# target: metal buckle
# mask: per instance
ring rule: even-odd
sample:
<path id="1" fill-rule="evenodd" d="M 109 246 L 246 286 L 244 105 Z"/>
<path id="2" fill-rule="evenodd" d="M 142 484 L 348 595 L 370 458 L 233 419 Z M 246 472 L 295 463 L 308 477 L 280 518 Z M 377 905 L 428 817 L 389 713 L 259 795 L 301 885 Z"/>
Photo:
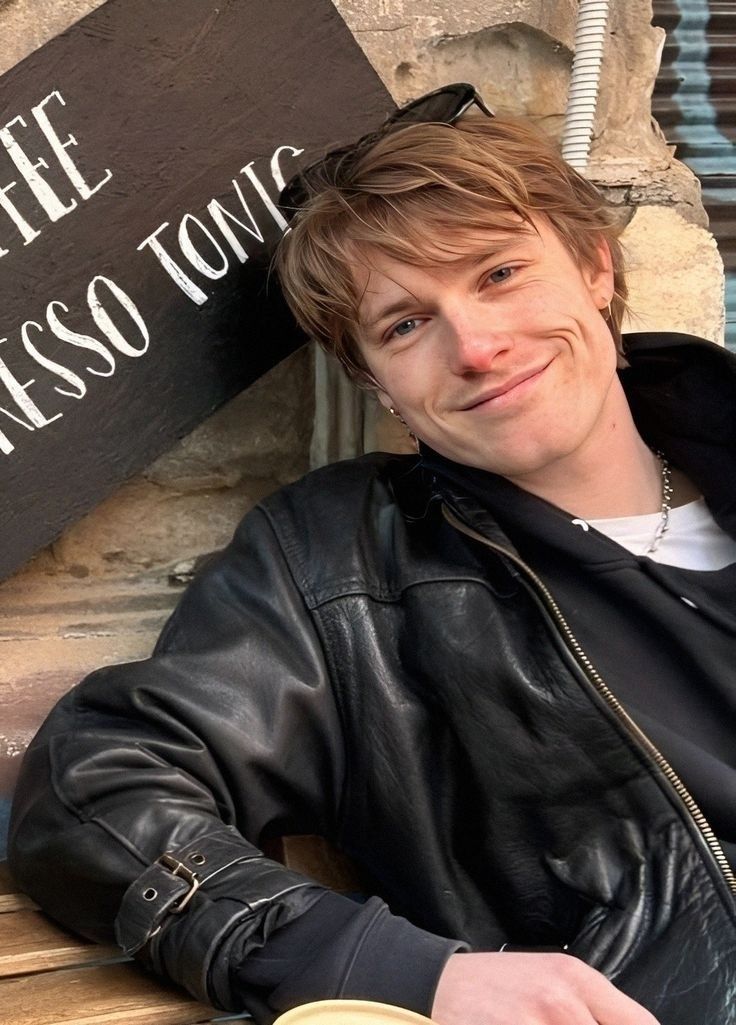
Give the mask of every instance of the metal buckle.
<path id="1" fill-rule="evenodd" d="M 200 880 L 197 874 L 181 862 L 171 852 L 166 852 L 157 859 L 157 863 L 177 877 L 182 878 L 191 888 L 184 894 L 182 898 L 168 909 L 170 914 L 179 914 L 184 910 L 200 886 Z"/>

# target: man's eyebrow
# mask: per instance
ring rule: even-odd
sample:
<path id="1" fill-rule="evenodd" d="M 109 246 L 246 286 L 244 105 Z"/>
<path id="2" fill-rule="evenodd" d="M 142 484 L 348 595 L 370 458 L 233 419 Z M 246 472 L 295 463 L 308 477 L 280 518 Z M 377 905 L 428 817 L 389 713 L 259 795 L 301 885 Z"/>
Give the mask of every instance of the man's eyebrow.
<path id="1" fill-rule="evenodd" d="M 372 328 L 385 319 L 392 317 L 408 310 L 416 301 L 412 295 L 408 294 L 385 307 L 381 307 L 375 317 L 370 320 L 361 321 L 361 326 L 368 328 Z"/>
<path id="2" fill-rule="evenodd" d="M 520 231 L 488 241 L 483 248 L 479 249 L 477 254 L 468 254 L 467 261 L 469 265 L 474 266 L 502 255 L 508 251 L 528 243 L 536 238 L 536 233 L 532 231 Z"/>

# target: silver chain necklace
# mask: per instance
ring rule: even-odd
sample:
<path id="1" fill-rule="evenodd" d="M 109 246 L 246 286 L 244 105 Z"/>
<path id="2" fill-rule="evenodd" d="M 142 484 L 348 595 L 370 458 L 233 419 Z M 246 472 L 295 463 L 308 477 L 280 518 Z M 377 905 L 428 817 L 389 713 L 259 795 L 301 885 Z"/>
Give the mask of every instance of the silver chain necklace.
<path id="1" fill-rule="evenodd" d="M 674 489 L 671 480 L 671 470 L 668 462 L 662 452 L 658 451 L 654 453 L 660 462 L 662 486 L 662 497 L 660 518 L 653 536 L 652 540 L 646 548 L 643 554 L 648 555 L 657 550 L 670 525 L 671 501 Z"/>

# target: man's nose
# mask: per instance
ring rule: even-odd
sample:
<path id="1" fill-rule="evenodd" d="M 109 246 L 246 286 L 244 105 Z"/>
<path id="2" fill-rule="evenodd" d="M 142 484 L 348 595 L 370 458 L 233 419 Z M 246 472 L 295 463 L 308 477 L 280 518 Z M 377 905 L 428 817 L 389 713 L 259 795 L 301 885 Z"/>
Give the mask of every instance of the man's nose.
<path id="1" fill-rule="evenodd" d="M 486 306 L 463 306 L 447 312 L 449 357 L 453 371 L 459 374 L 488 372 L 499 355 L 513 346 L 512 334 L 508 331 L 508 325 L 501 323 Z"/>

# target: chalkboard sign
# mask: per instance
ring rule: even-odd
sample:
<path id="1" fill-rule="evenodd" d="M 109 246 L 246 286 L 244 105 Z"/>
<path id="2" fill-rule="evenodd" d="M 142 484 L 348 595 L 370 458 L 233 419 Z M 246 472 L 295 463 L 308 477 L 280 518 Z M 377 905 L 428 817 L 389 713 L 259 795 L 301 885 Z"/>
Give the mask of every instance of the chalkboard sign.
<path id="1" fill-rule="evenodd" d="M 327 146 L 362 134 L 392 108 L 391 100 L 329 0 L 111 0 L 3 76 L 0 103 L 0 504 L 3 525 L 0 577 L 7 574 L 120 483 L 303 342 L 267 272 L 269 251 L 286 226 L 274 202 L 284 178 Z"/>

